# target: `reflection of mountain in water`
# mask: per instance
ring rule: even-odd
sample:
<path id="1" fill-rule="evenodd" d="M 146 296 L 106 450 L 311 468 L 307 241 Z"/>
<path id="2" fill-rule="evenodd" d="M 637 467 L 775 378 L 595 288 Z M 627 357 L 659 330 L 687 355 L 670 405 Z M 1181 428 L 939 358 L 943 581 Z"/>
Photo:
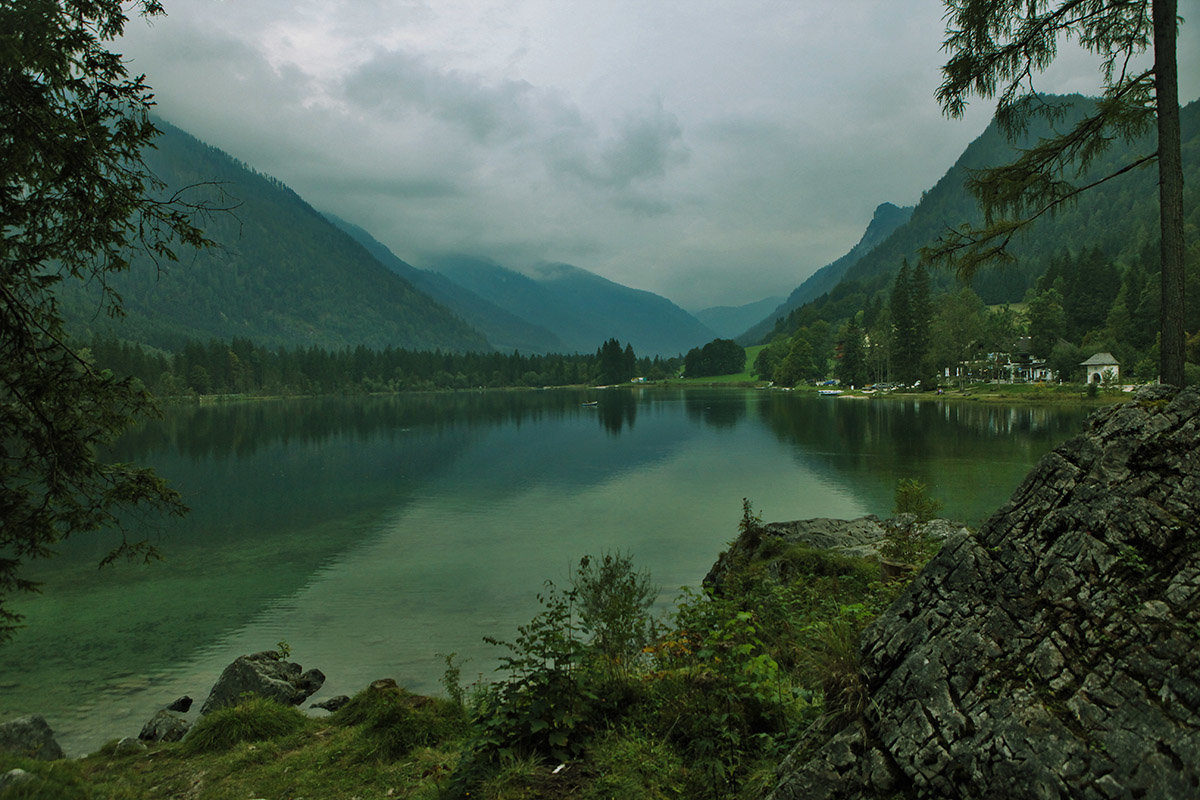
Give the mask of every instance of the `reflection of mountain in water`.
<path id="1" fill-rule="evenodd" d="M 185 519 L 130 519 L 132 533 L 150 537 L 167 559 L 147 567 L 124 564 L 99 573 L 95 566 L 114 542 L 112 536 L 84 536 L 62 543 L 58 557 L 32 565 L 46 589 L 41 597 L 20 598 L 30 626 L 0 652 L 0 673 L 27 676 L 17 694 L 42 698 L 98 676 L 143 673 L 176 663 L 306 584 L 314 572 L 378 538 L 380 522 L 448 479 L 462 495 L 462 503 L 486 506 L 487 496 L 510 495 L 544 485 L 588 485 L 667 456 L 696 431 L 682 416 L 654 415 L 657 395 L 605 391 L 599 409 L 583 409 L 577 392 L 549 392 L 431 394 L 384 398 L 288 400 L 169 408 L 164 419 L 147 422 L 124 438 L 108 457 L 151 464 L 181 492 L 192 509 Z M 659 420 L 630 439 L 629 434 L 639 407 Z"/>

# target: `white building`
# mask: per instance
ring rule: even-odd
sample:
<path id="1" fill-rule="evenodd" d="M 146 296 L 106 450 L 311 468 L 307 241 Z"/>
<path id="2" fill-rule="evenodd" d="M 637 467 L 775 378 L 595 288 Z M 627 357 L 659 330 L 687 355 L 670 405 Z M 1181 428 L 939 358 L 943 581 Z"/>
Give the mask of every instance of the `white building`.
<path id="1" fill-rule="evenodd" d="M 1119 365 L 1116 359 L 1108 352 L 1102 352 L 1094 355 L 1080 364 L 1085 370 L 1086 383 L 1116 382 L 1119 378 Z"/>

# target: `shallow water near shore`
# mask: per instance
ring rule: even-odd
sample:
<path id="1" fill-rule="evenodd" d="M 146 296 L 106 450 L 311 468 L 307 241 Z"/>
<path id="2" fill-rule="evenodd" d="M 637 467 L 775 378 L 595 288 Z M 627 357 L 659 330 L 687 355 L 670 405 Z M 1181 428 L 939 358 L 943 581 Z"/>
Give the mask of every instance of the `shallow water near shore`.
<path id="1" fill-rule="evenodd" d="M 465 681 L 490 677 L 498 655 L 482 636 L 509 637 L 538 610 L 536 595 L 546 579 L 564 585 L 580 556 L 618 550 L 630 553 L 663 589 L 659 606 L 665 613 L 682 585 L 696 585 L 737 530 L 743 496 L 768 520 L 889 514 L 896 481 L 916 477 L 945 503 L 945 515 L 977 524 L 1004 501 L 1040 456 L 1080 429 L 1085 411 L 1067 408 L 1040 409 L 929 402 L 855 401 L 764 390 L 642 389 L 427 394 L 382 398 L 288 400 L 177 408 L 125 436 L 112 457 L 151 464 L 182 493 L 193 512 L 182 520 L 130 519 L 130 527 L 159 544 L 166 561 L 96 569 L 113 536 L 91 536 L 65 543 L 57 557 L 34 565 L 45 593 L 18 601 L 28 625 L 0 650 L 0 718 L 43 713 L 70 754 L 90 753 L 107 740 L 136 734 L 153 711 L 186 693 L 201 703 L 222 668 L 237 655 L 289 644 L 294 659 L 329 676 L 315 699 L 357 691 L 376 678 L 391 677 L 416 692 L 439 692 L 445 653 L 457 653 Z"/>

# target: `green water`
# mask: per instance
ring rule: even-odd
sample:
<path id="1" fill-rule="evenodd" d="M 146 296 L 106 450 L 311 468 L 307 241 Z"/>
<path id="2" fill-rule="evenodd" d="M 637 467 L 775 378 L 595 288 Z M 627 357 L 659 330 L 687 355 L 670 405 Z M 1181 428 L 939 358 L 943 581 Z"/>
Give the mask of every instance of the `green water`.
<path id="1" fill-rule="evenodd" d="M 317 699 L 357 691 L 376 678 L 392 677 L 417 692 L 439 692 L 443 653 L 458 652 L 466 679 L 492 673 L 496 654 L 482 636 L 508 637 L 537 610 L 535 595 L 545 579 L 563 582 L 580 555 L 620 549 L 631 553 L 662 587 L 665 609 L 681 585 L 696 585 L 735 533 L 744 496 L 769 520 L 889 513 L 895 483 L 911 476 L 927 482 L 949 515 L 977 524 L 1005 500 L 1039 456 L 1081 428 L 1082 411 L 833 399 L 759 390 L 629 390 L 435 394 L 389 398 L 304 400 L 180 408 L 128 435 L 113 457 L 152 464 L 183 493 L 193 512 L 183 520 L 133 519 L 130 524 L 161 547 L 168 559 L 148 566 L 95 567 L 113 540 L 99 535 L 66 542 L 57 558 L 35 565 L 45 593 L 18 602 L 28 624 L 0 653 L 0 719 L 41 712 L 69 753 L 88 753 L 110 738 L 136 734 L 153 711 L 185 693 L 201 702 L 222 668 L 237 655 L 289 642 L 294 659 L 329 676 Z"/>

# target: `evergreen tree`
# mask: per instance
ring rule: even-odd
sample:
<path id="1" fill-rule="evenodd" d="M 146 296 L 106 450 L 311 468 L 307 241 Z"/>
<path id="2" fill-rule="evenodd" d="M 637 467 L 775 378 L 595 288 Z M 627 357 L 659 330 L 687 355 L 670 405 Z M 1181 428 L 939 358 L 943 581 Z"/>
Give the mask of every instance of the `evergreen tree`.
<path id="1" fill-rule="evenodd" d="M 837 367 L 837 375 L 840 382 L 846 385 L 860 387 L 867 383 L 867 369 L 863 333 L 855 317 L 851 317 L 846 326 L 843 336 L 841 354 Z"/>
<path id="2" fill-rule="evenodd" d="M 1176 60 L 1177 0 L 1035 0 L 947 0 L 947 38 L 943 47 L 951 53 L 937 97 L 947 115 L 961 117 L 970 95 L 999 96 L 996 118 L 1011 140 L 1025 133 L 1034 117 L 1059 122 L 1067 115 L 1063 104 L 1051 102 L 1033 88 L 1032 74 L 1050 66 L 1062 38 L 1071 38 L 1101 58 L 1104 95 L 1082 119 L 1023 151 L 1012 164 L 976 172 L 969 185 L 985 213 L 983 226 L 963 225 L 921 252 L 925 260 L 957 264 L 960 275 L 971 276 L 986 262 L 1013 259 L 1007 249 L 1016 233 L 1035 220 L 1075 200 L 1080 193 L 1155 160 L 1158 164 L 1162 380 L 1180 387 L 1184 381 L 1184 296 L 1185 286 L 1181 143 Z M 1088 171 L 1118 138 L 1130 142 L 1157 128 L 1157 148 L 1096 178 Z M 1154 67 L 1140 72 L 1128 69 L 1136 56 L 1152 49 Z"/>
<path id="3" fill-rule="evenodd" d="M 893 377 L 899 382 L 911 384 L 921 379 L 924 368 L 924 361 L 927 349 L 931 307 L 928 275 L 925 269 L 920 265 L 913 271 L 905 260 L 895 278 L 891 298 L 892 346 L 891 353 Z"/>
<path id="4" fill-rule="evenodd" d="M 597 371 L 596 380 L 602 384 L 613 384 L 626 382 L 631 379 L 634 365 L 636 359 L 628 357 L 616 338 L 612 338 L 604 343 L 598 350 L 596 355 L 597 365 Z M 631 346 L 627 355 L 632 356 L 633 352 Z"/>

